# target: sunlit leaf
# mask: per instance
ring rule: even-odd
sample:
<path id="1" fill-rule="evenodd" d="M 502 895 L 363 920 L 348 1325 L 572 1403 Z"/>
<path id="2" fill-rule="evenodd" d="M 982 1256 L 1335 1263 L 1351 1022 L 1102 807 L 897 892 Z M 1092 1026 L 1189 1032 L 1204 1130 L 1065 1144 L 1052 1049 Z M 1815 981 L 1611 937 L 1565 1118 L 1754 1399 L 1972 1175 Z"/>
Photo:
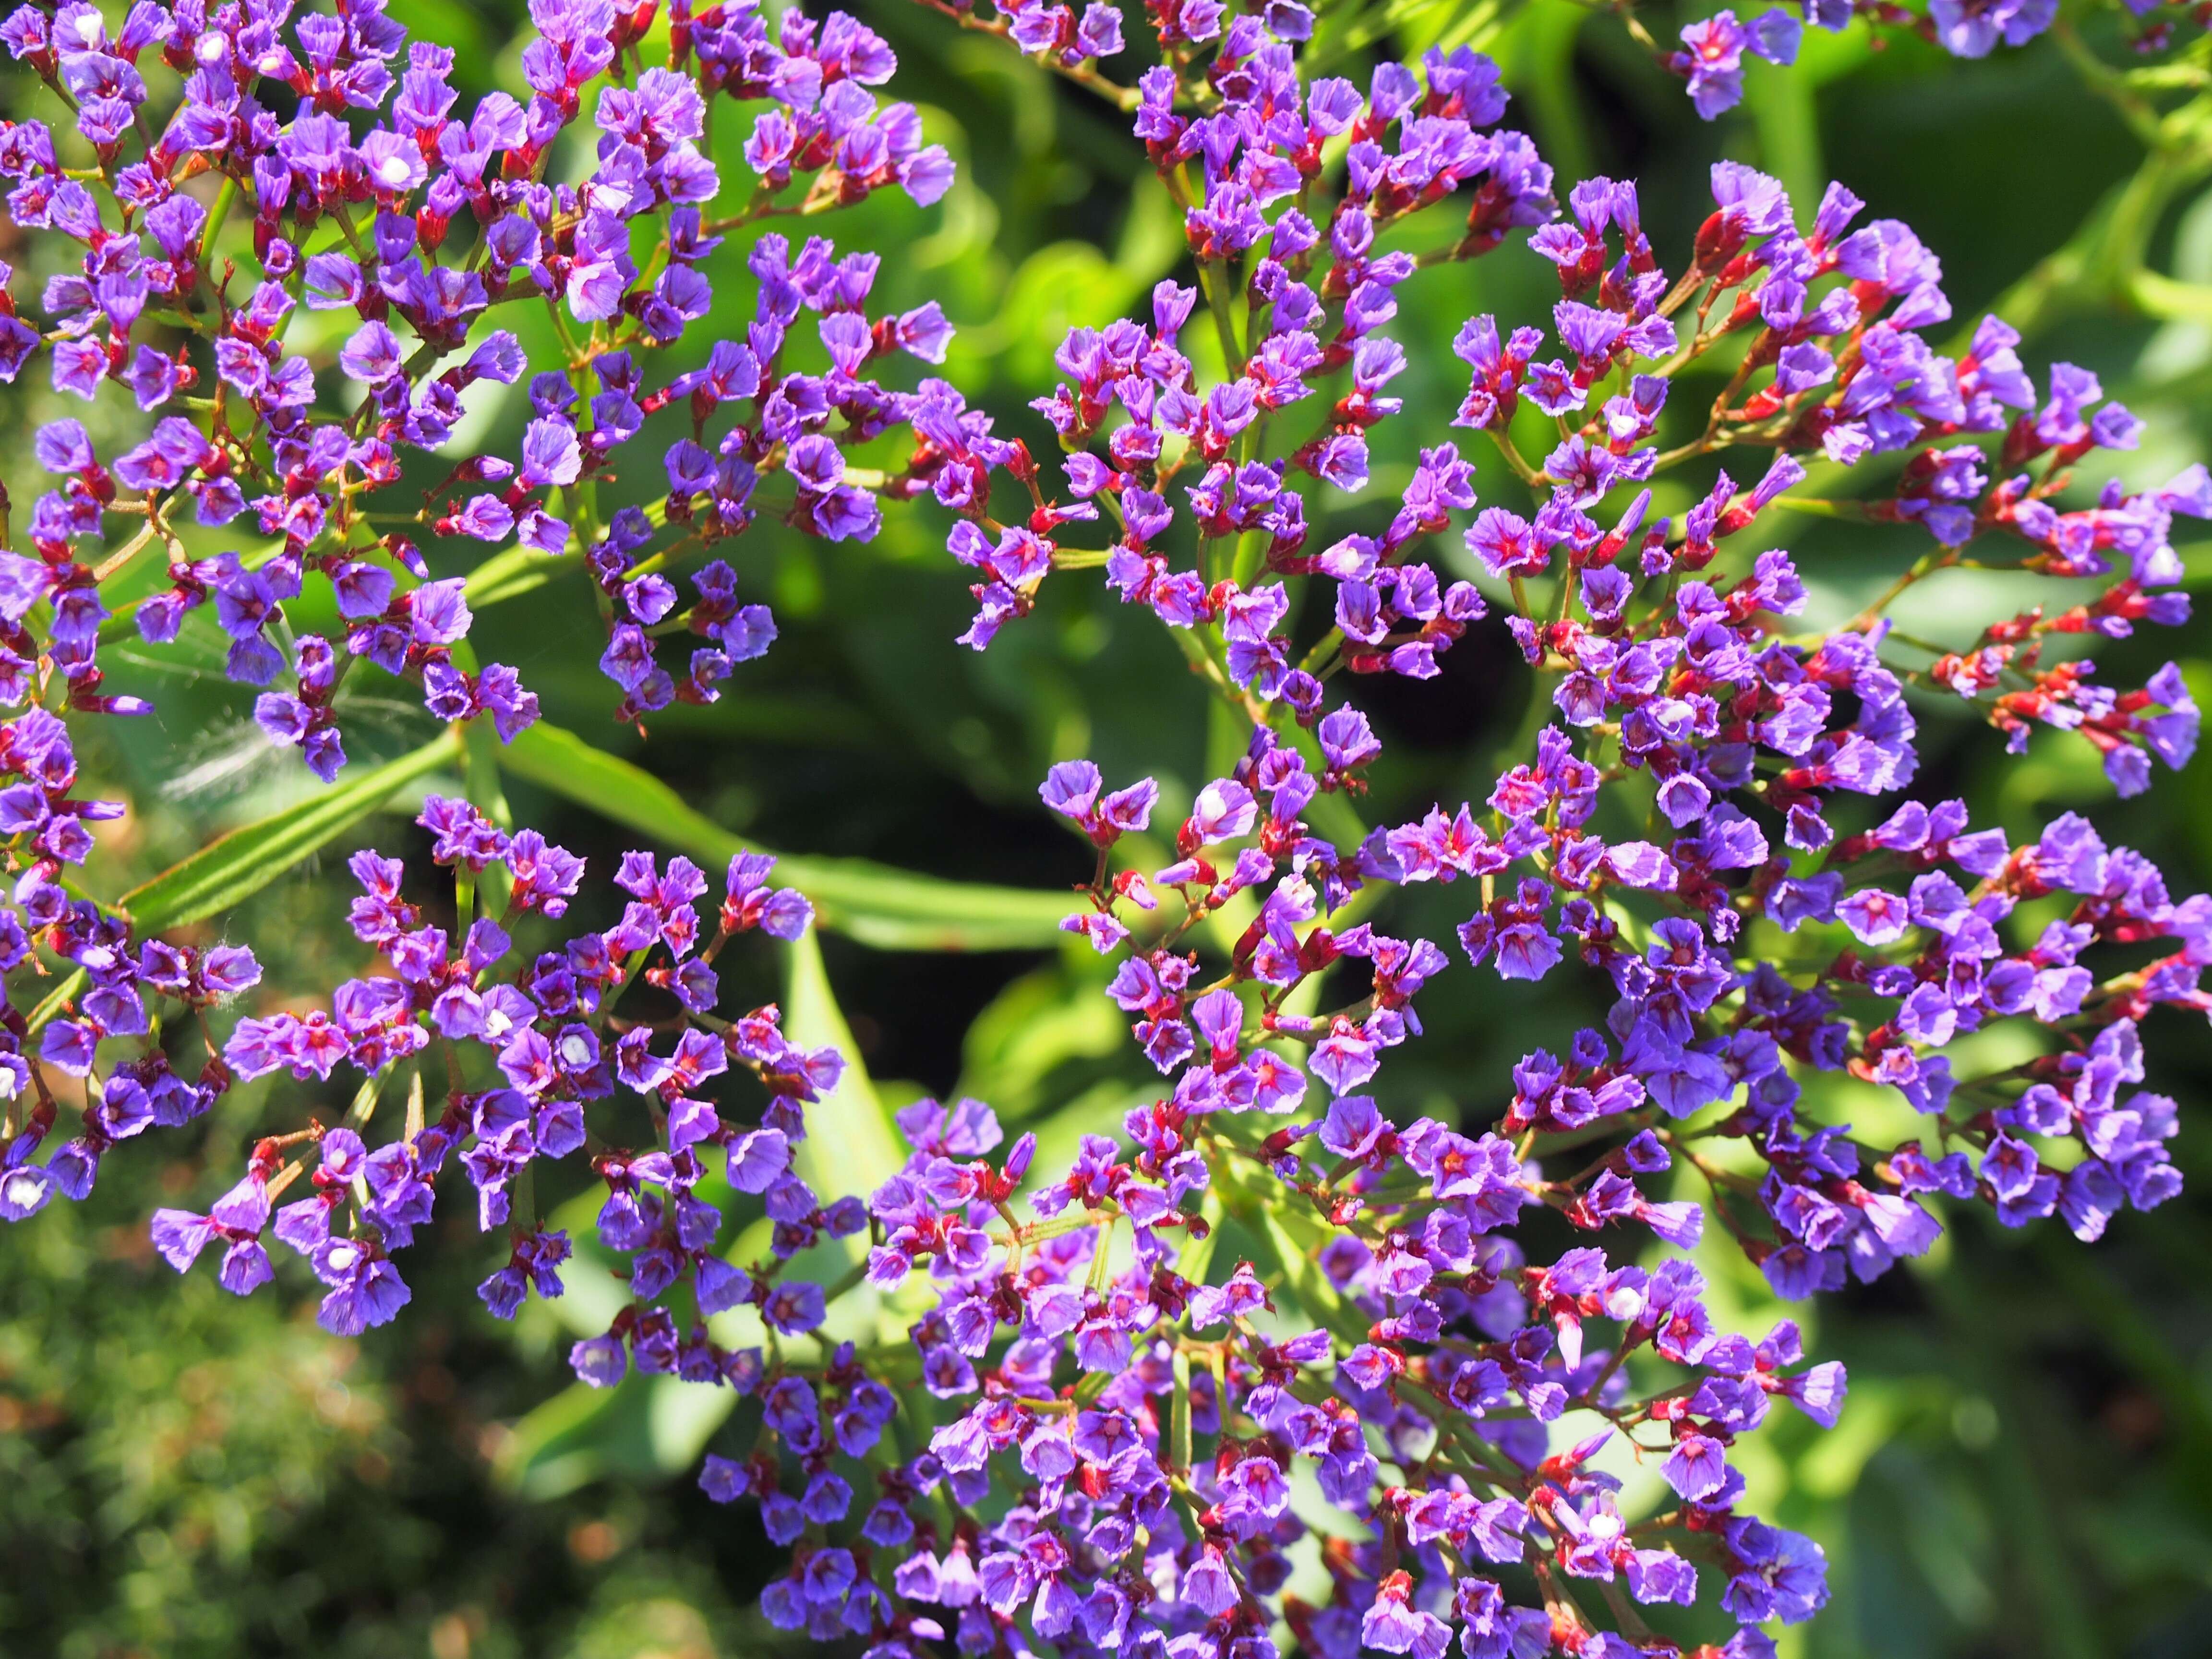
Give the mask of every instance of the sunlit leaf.
<path id="1" fill-rule="evenodd" d="M 952 881 L 903 872 L 868 860 L 781 854 L 775 878 L 803 891 L 815 905 L 821 924 L 878 948 L 911 950 L 995 950 L 1042 947 L 1059 940 L 1058 922 L 1072 903 L 1064 895 Z M 740 837 L 693 809 L 668 785 L 627 761 L 598 750 L 566 730 L 540 722 L 501 752 L 501 763 L 513 774 L 714 867 L 742 849 L 763 850 L 757 841 Z"/>
<path id="2" fill-rule="evenodd" d="M 783 1014 L 786 1036 L 800 1047 L 834 1046 L 846 1060 L 837 1086 L 807 1108 L 808 1137 L 797 1152 L 796 1168 L 825 1201 L 850 1194 L 868 1195 L 898 1170 L 903 1163 L 896 1133 L 879 1101 L 830 984 L 817 942 L 810 932 L 793 944 Z"/>
<path id="3" fill-rule="evenodd" d="M 1127 1039 L 1126 1024 L 1103 993 L 1103 969 L 1095 976 L 1070 974 L 1063 958 L 1013 981 L 974 1019 L 963 1042 L 960 1092 L 988 1100 L 1008 1121 L 1023 1121 L 1048 1105 L 1047 1082 L 1070 1071 L 1082 1078 L 1121 1054 Z"/>
<path id="4" fill-rule="evenodd" d="M 143 930 L 151 931 L 203 919 L 228 909 L 321 849 L 414 781 L 459 758 L 463 749 L 458 730 L 451 727 L 417 750 L 254 823 L 237 829 L 123 896 L 117 904 Z"/>
<path id="5" fill-rule="evenodd" d="M 472 608 L 481 609 L 531 592 L 567 571 L 578 568 L 580 561 L 567 553 L 547 554 L 532 547 L 518 546 L 493 556 L 469 574 L 465 594 Z"/>
<path id="6" fill-rule="evenodd" d="M 501 1483 L 529 1497 L 542 1499 L 557 1497 L 617 1469 L 643 1473 L 653 1467 L 651 1448 L 652 1378 L 632 1376 L 614 1389 L 595 1389 L 578 1382 L 532 1410 L 515 1423 L 495 1460 L 495 1472 Z"/>

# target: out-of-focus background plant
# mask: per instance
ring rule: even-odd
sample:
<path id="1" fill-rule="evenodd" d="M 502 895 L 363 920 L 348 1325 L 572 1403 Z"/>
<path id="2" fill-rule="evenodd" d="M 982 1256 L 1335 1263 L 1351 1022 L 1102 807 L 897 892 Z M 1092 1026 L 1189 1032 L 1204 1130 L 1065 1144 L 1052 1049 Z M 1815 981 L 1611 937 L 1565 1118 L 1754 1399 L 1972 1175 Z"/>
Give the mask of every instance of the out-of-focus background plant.
<path id="1" fill-rule="evenodd" d="M 7 1654 L 720 1655 L 776 1650 L 752 1604 L 772 1560 L 748 1506 L 714 1509 L 689 1478 L 728 1395 L 642 1376 L 600 1394 L 574 1385 L 562 1355 L 607 1317 L 586 1264 L 563 1299 L 501 1327 L 472 1292 L 487 1264 L 459 1206 L 416 1279 L 412 1316 L 356 1343 L 325 1337 L 301 1299 L 230 1301 L 204 1275 L 177 1282 L 147 1243 L 143 1216 L 194 1185 L 194 1164 L 120 1162 L 90 1200 L 0 1234 L 0 1643 Z M 2165 1013 L 2160 1085 L 2181 1098 L 2186 1195 L 2083 1249 L 2050 1229 L 2009 1235 L 1967 1213 L 1928 1258 L 1821 1304 L 1808 1345 L 1851 1365 L 1850 1407 L 1830 1435 L 1793 1419 L 1742 1450 L 1761 1510 L 1827 1548 L 1836 1598 L 1783 1650 L 1798 1655 L 2173 1655 L 2205 1651 L 2212 1620 L 2211 1040 Z M 1707 125 L 1607 10 L 1559 0 L 1339 0 L 1310 55 L 1470 43 L 1494 54 L 1562 185 L 1599 173 L 1640 179 L 1650 226 L 1694 227 L 1712 159 L 1753 161 L 1810 201 L 1832 174 L 1932 243 L 1961 320 L 1996 308 L 2025 332 L 2024 358 L 2082 363 L 2150 423 L 2127 481 L 2146 486 L 2212 453 L 2212 55 L 2197 46 L 2131 72 L 2121 23 L 2098 9 L 1968 70 L 1907 32 L 1808 33 L 1795 69 L 1749 64 L 1742 106 Z M 505 786 L 550 837 L 605 860 L 641 835 L 710 862 L 735 842 L 1038 891 L 1079 878 L 1085 860 L 1036 806 L 1033 782 L 1053 760 L 1088 754 L 1112 777 L 1153 769 L 1170 799 L 1214 772 L 1201 694 L 1159 630 L 1085 583 L 1052 583 L 1036 617 L 979 657 L 952 646 L 969 607 L 933 517 L 892 514 L 875 542 L 823 545 L 763 522 L 736 550 L 741 576 L 774 604 L 782 637 L 714 707 L 670 709 L 629 751 L 659 785 L 593 775 L 544 731 L 517 747 Z M 961 174 L 939 210 L 878 195 L 841 240 L 891 248 L 878 295 L 890 309 L 938 297 L 961 329 L 948 374 L 1021 433 L 1067 326 L 1120 317 L 1184 258 L 1176 216 L 1113 109 L 926 9 L 866 6 Z M 802 1018 L 842 1025 L 878 1099 L 974 1093 L 1052 1150 L 1107 1123 L 1148 1088 L 1086 949 L 1051 932 L 1056 905 L 992 902 L 820 862 L 827 978 L 747 988 Z M 296 758 L 270 749 L 210 645 L 200 669 L 164 653 L 160 720 L 107 723 L 85 768 L 139 804 L 104 855 L 147 873 L 307 792 Z M 1389 758 L 1375 769 L 1378 820 L 1485 788 L 1523 720 L 1530 682 L 1500 629 L 1447 656 L 1442 680 L 1366 691 Z M 1429 1039 L 1393 1069 L 1386 1105 L 1449 1120 L 1494 1113 L 1516 1055 L 1593 1018 L 1556 979 L 1540 992 L 1460 972 L 1424 999 Z M 229 915 L 280 986 L 331 982 L 338 858 L 358 842 L 421 851 L 406 794 Z M 2019 836 L 2070 805 L 2109 798 L 2092 749 L 2055 738 L 2011 764 L 1924 714 L 1929 783 Z M 515 662 L 556 726 L 621 752 L 591 611 L 555 585 L 509 599 Z M 1854 612 L 1925 545 L 1913 530 L 1798 519 L 1782 526 L 1826 615 Z M 1443 341 L 1471 311 L 1534 316 L 1550 302 L 1548 268 L 1525 258 L 1426 271 L 1401 292 L 1416 337 Z M 2191 887 L 2212 866 L 2212 764 L 2203 760 L 2107 821 Z M 392 0 L 411 33 L 454 46 L 463 96 L 520 83 L 517 4 Z M 66 410 L 31 379 L 0 392 L 0 476 L 22 501 L 34 491 L 28 433 Z M 431 729 L 419 710 L 356 701 L 346 713 L 357 767 L 415 749 Z M 1725 1246 L 1704 1262 L 1737 1329 L 1771 1316 L 1764 1282 Z M 226 1168 L 269 1098 L 265 1082 L 227 1096 L 197 1144 Z M 1910 595 L 1899 625 L 1939 635 L 1972 571 Z M 1416 358 L 1408 407 L 1449 413 L 1452 375 Z M 2202 625 L 2179 647 L 2200 699 L 2212 695 Z M 2124 644 L 2098 653 L 2122 684 L 2156 665 Z M 2185 548 L 2192 589 L 2212 583 L 2210 543 Z M 1692 18 L 1642 9 L 1660 40 Z M 486 417 L 520 427 L 520 396 Z"/>

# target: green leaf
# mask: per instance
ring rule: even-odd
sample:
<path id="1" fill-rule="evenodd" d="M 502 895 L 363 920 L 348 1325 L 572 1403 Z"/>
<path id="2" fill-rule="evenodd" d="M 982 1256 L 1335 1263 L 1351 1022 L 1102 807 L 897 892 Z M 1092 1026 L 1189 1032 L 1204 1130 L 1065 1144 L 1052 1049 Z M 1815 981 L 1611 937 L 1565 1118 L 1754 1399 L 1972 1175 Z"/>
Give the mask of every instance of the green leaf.
<path id="1" fill-rule="evenodd" d="M 808 1137 L 797 1149 L 794 1162 L 799 1173 L 827 1201 L 849 1195 L 866 1196 L 898 1171 L 903 1162 L 896 1134 L 881 1104 L 830 984 L 817 940 L 810 930 L 792 945 L 783 1017 L 786 1036 L 802 1048 L 835 1047 L 847 1062 L 836 1086 L 806 1109 Z"/>
<path id="2" fill-rule="evenodd" d="M 556 1498 L 614 1473 L 645 1479 L 661 1472 L 653 1447 L 652 1417 L 655 1378 L 633 1374 L 612 1389 L 597 1389 L 577 1382 L 525 1414 L 516 1424 L 495 1459 L 495 1474 L 502 1485 L 526 1497 L 540 1500 Z"/>
<path id="3" fill-rule="evenodd" d="M 1058 921 L 1073 902 L 1061 894 L 951 881 L 904 872 L 871 860 L 779 854 L 777 878 L 796 887 L 815 904 L 821 924 L 878 949 L 933 951 L 1044 948 L 1059 941 Z M 567 730 L 540 721 L 501 751 L 500 763 L 509 772 L 714 867 L 741 850 L 769 851 L 740 837 L 695 811 L 668 785 L 630 763 L 597 749 Z"/>
<path id="4" fill-rule="evenodd" d="M 238 903 L 313 854 L 389 800 L 401 787 L 443 765 L 455 763 L 463 753 L 459 732 L 450 727 L 421 749 L 262 820 L 232 831 L 155 878 L 124 895 L 117 905 L 140 929 L 149 931 L 197 921 L 219 913 Z"/>
<path id="5" fill-rule="evenodd" d="M 565 552 L 548 554 L 532 547 L 517 546 L 494 556 L 470 573 L 464 592 L 471 607 L 483 608 L 531 592 L 564 573 L 580 567 L 580 557 Z"/>
<path id="6" fill-rule="evenodd" d="M 1068 956 L 1060 956 L 1012 981 L 973 1020 L 963 1042 L 963 1066 L 957 1093 L 989 1100 L 1006 1121 L 1025 1121 L 1053 1102 L 1047 1087 L 1057 1078 L 1086 1084 L 1119 1056 L 1127 1040 L 1125 1025 L 1103 993 L 1107 971 L 1085 961 L 1072 970 Z M 1056 1092 L 1062 1098 L 1068 1091 L 1064 1084 Z"/>
<path id="7" fill-rule="evenodd" d="M 88 982 L 88 974 L 80 967 L 58 983 L 36 1006 L 27 1018 L 28 1030 L 34 1034 L 60 1014 Z"/>
<path id="8" fill-rule="evenodd" d="M 732 1389 L 701 1386 L 672 1375 L 653 1377 L 647 1419 L 650 1448 L 656 1467 L 665 1474 L 676 1474 L 696 1466 L 715 1430 L 732 1414 L 738 1397 Z"/>
<path id="9" fill-rule="evenodd" d="M 1232 1160 L 1212 1186 L 1227 1214 L 1236 1218 L 1255 1238 L 1262 1277 L 1272 1291 L 1287 1291 L 1307 1316 L 1352 1344 L 1364 1340 L 1369 1321 L 1341 1297 L 1318 1260 L 1329 1238 L 1316 1218 L 1306 1212 L 1282 1207 L 1275 1201 L 1281 1189 L 1265 1176 L 1250 1174 Z"/>
<path id="10" fill-rule="evenodd" d="M 901 1142 L 875 1091 L 828 980 L 817 939 L 810 929 L 791 945 L 782 1025 L 789 1040 L 802 1048 L 835 1047 L 846 1061 L 836 1086 L 805 1108 L 807 1135 L 793 1152 L 793 1168 L 825 1204 L 848 1196 L 868 1196 L 898 1171 L 903 1162 Z M 885 1295 L 864 1279 L 851 1282 L 866 1257 L 868 1240 L 865 1234 L 841 1239 L 826 1237 L 789 1263 L 789 1275 L 833 1286 L 848 1280 L 841 1294 L 833 1291 L 825 1324 L 814 1334 L 823 1341 L 850 1340 L 864 1345 L 896 1340 L 908 1321 L 884 1318 Z"/>

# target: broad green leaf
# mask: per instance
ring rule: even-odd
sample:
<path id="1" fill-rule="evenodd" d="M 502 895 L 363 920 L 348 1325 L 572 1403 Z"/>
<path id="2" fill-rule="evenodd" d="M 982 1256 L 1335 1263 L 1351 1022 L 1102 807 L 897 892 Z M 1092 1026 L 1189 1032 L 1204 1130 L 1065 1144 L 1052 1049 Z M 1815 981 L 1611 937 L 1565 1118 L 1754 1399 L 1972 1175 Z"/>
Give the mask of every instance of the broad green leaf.
<path id="1" fill-rule="evenodd" d="M 597 1389 L 578 1382 L 523 1415 L 496 1456 L 494 1472 L 503 1486 L 540 1501 L 558 1497 L 613 1472 L 644 1476 L 660 1472 L 654 1449 L 652 1419 L 655 1382 L 668 1380 L 631 1374 L 613 1389 Z"/>
<path id="2" fill-rule="evenodd" d="M 701 1386 L 672 1376 L 654 1376 L 648 1410 L 648 1437 L 654 1460 L 661 1470 L 673 1474 L 696 1466 L 714 1431 L 736 1407 L 738 1396 L 729 1388 Z"/>
<path id="3" fill-rule="evenodd" d="M 848 1195 L 866 1196 L 899 1170 L 903 1162 L 897 1135 L 881 1105 L 830 987 L 817 939 L 808 931 L 792 945 L 783 1015 L 784 1031 L 790 1041 L 804 1048 L 833 1045 L 846 1060 L 837 1086 L 806 1108 L 808 1134 L 794 1157 L 798 1171 L 826 1201 Z"/>
<path id="4" fill-rule="evenodd" d="M 1315 73 L 1390 33 L 1452 45 L 1486 42 L 1510 7 L 1497 0 L 1383 0 L 1382 4 L 1364 8 L 1347 6 L 1334 9 L 1315 30 L 1311 45 L 1302 58 L 1307 71 Z"/>
<path id="5" fill-rule="evenodd" d="M 489 558 L 468 575 L 465 593 L 471 607 L 481 608 L 525 594 L 581 564 L 580 557 L 565 552 L 548 554 L 533 548 L 517 546 Z"/>
<path id="6" fill-rule="evenodd" d="M 987 326 L 997 331 L 990 342 L 1000 346 L 1016 373 L 1027 380 L 1045 378 L 1053 352 L 1073 325 L 1102 325 L 1123 313 L 1140 289 L 1139 274 L 1121 270 L 1099 250 L 1087 243 L 1064 240 L 1036 250 L 1015 273 L 996 318 Z"/>
<path id="7" fill-rule="evenodd" d="M 28 1030 L 34 1034 L 59 1015 L 74 998 L 82 991 L 88 981 L 88 975 L 83 969 L 77 969 L 58 982 L 37 1006 L 27 1018 Z"/>
<path id="8" fill-rule="evenodd" d="M 904 872 L 868 860 L 780 854 L 776 878 L 797 887 L 815 904 L 821 924 L 877 948 L 930 951 L 1043 948 L 1059 941 L 1058 921 L 1073 904 L 1060 894 L 950 881 Z M 568 731 L 541 722 L 516 738 L 499 756 L 506 770 L 714 867 L 741 850 L 769 851 L 722 827 L 690 807 L 670 786 L 627 761 L 599 750 Z"/>
<path id="9" fill-rule="evenodd" d="M 908 872 L 870 860 L 781 854 L 776 877 L 802 891 L 814 902 L 823 925 L 876 948 L 922 951 L 979 951 L 1053 948 L 1063 939 L 1058 923 L 1075 905 L 1068 894 L 954 881 Z"/>
<path id="10" fill-rule="evenodd" d="M 1078 1082 L 1087 1082 L 1100 1066 L 1120 1055 L 1127 1041 L 1125 1024 L 1103 992 L 1106 972 L 1073 972 L 1064 955 L 1012 982 L 974 1019 L 963 1040 L 962 1075 L 957 1092 L 988 1100 L 1007 1121 L 1025 1121 L 1048 1104 L 1048 1082 L 1071 1072 Z M 1056 1092 L 1067 1092 L 1064 1081 Z"/>
<path id="11" fill-rule="evenodd" d="M 149 931 L 197 921 L 219 913 L 239 902 L 306 859 L 385 804 L 400 788 L 438 768 L 456 763 L 463 752 L 459 732 L 450 727 L 422 748 L 270 817 L 228 833 L 159 876 L 124 895 L 117 905 L 140 929 Z"/>

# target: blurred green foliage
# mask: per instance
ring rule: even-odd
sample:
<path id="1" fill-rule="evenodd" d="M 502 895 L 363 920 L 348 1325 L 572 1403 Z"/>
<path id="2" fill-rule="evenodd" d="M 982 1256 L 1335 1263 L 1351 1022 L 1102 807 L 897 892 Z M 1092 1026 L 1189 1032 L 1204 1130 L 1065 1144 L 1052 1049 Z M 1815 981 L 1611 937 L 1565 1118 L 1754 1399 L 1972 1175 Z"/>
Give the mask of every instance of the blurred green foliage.
<path id="1" fill-rule="evenodd" d="M 572 1387 L 562 1354 L 617 1297 L 584 1240 L 570 1295 L 502 1328 L 471 1288 L 495 1263 L 461 1203 L 408 1262 L 415 1305 L 360 1344 L 325 1338 L 298 1273 L 243 1305 L 158 1263 L 143 1224 L 155 1204 L 209 1198 L 256 1130 L 343 1109 L 287 1080 L 236 1090 L 171 1162 L 118 1156 L 94 1200 L 0 1235 L 0 1650 L 11 1655 L 714 1656 L 776 1650 L 750 1604 L 774 1559 L 748 1509 L 707 1505 L 688 1474 L 732 1402 L 652 1378 L 599 1395 Z M 887 1158 L 880 1109 L 926 1092 L 975 1092 L 1056 1155 L 1149 1088 L 1088 952 L 1041 939 L 1037 893 L 1081 878 L 1086 856 L 1036 810 L 1033 783 L 1052 760 L 1087 753 L 1114 779 L 1150 770 L 1176 812 L 1228 742 L 1160 629 L 1068 574 L 984 657 L 955 647 L 968 599 L 927 506 L 891 514 L 876 543 L 819 547 L 764 523 L 734 553 L 743 584 L 775 605 L 783 636 L 718 705 L 658 717 L 649 747 L 611 724 L 596 613 L 573 574 L 507 599 L 495 628 L 552 723 L 647 778 L 546 732 L 503 773 L 514 814 L 606 866 L 641 835 L 708 860 L 739 839 L 805 856 L 835 934 L 789 964 L 725 963 L 736 995 L 781 1000 L 797 1031 L 847 1044 L 861 1065 L 816 1121 L 851 1188 Z M 1931 1256 L 1818 1310 L 1808 1343 L 1852 1368 L 1850 1407 L 1830 1435 L 1792 1417 L 1743 1451 L 1756 1498 L 1829 1550 L 1834 1604 L 1784 1650 L 1798 1656 L 2178 1656 L 2212 1651 L 2212 1046 L 2177 1014 L 2158 1015 L 2154 1084 L 2182 1097 L 2189 1195 L 2082 1249 L 2050 1226 L 2019 1236 L 1967 1218 Z M 1832 172 L 1937 250 L 1963 326 L 1992 304 L 2028 331 L 2030 362 L 2081 362 L 2153 423 L 2129 475 L 2142 485 L 2212 452 L 2212 160 L 2204 106 L 2084 67 L 2084 52 L 2119 55 L 2096 24 L 1967 66 L 1905 38 L 1884 51 L 1814 33 L 1796 71 L 1752 65 L 1746 108 L 1709 127 L 1610 18 L 1565 0 L 1339 0 L 1316 51 L 1361 57 L 1469 39 L 1500 57 L 1525 122 L 1563 175 L 1635 175 L 1662 260 L 1677 264 L 1703 212 L 1705 167 L 1723 154 L 1768 167 L 1808 199 Z M 1176 219 L 1115 111 L 920 9 L 871 0 L 866 13 L 902 55 L 898 83 L 963 167 L 953 193 L 927 213 L 887 194 L 824 226 L 843 243 L 887 251 L 878 296 L 895 307 L 938 296 L 963 330 L 945 374 L 1021 432 L 1066 326 L 1109 321 L 1182 261 Z M 264 746 L 204 623 L 179 652 L 120 652 L 163 697 L 158 720 L 106 723 L 86 772 L 138 807 L 103 844 L 109 897 L 315 792 L 294 758 Z M 420 854 L 404 790 L 385 813 L 304 806 L 289 830 L 323 850 L 265 886 L 260 843 L 233 842 L 161 894 L 168 914 L 255 944 L 272 988 L 325 986 L 356 968 L 337 859 L 363 842 Z M 1528 722 L 1528 679 L 1500 633 L 1470 637 L 1436 682 L 1364 696 L 1383 737 L 1369 821 L 1481 793 Z M 1386 1073 L 1390 1107 L 1480 1122 L 1503 1101 L 1511 1059 L 1591 1017 L 1557 975 L 1540 992 L 1462 971 L 1424 996 L 1428 1035 Z M 1930 705 L 1926 788 L 1960 792 L 2017 835 L 2066 806 L 2112 806 L 2091 752 L 2054 738 L 2007 762 L 1988 732 Z M 1549 268 L 1511 250 L 1409 283 L 1402 337 L 1439 346 L 1470 311 L 1537 319 L 1552 298 Z M 1917 551 L 1908 532 L 1800 519 L 1785 526 L 1825 617 L 1850 615 Z M 2204 761 L 2102 821 L 2193 888 L 2212 870 L 2212 769 Z M 398 761 L 413 789 L 456 787 L 462 764 L 418 709 L 356 687 L 343 708 L 356 769 Z M 518 5 L 393 0 L 410 29 L 457 47 L 465 95 L 519 82 Z M 1937 635 L 2008 607 L 2008 595 L 1966 572 L 1915 593 L 1899 623 Z M 1434 443 L 1462 387 L 1442 350 L 1416 349 L 1401 429 Z M 0 476 L 21 501 L 36 487 L 22 434 L 64 410 L 31 383 L 7 389 Z M 2121 684 L 2174 652 L 2212 698 L 2212 649 L 2202 628 L 2099 652 Z M 1720 1313 L 1756 1329 L 1778 1311 L 1754 1272 L 1711 1249 Z M 1333 534 L 1378 520 L 1412 456 L 1382 453 L 1369 493 L 1336 512 Z M 1393 931 L 1448 929 L 1452 896 L 1424 890 L 1394 899 Z M 884 870 L 1025 890 L 987 903 Z M 734 331 L 750 290 L 732 282 L 698 339 Z M 540 1204 L 574 1228 L 590 1215 L 588 1194 L 540 1191 Z M 716 131 L 724 176 L 739 168 L 740 121 Z M 2209 544 L 2184 549 L 2201 602 L 2212 575 Z M 1516 488 L 1486 454 L 1480 487 L 1507 500 Z M 519 426 L 520 400 L 480 412 L 487 426 Z"/>

